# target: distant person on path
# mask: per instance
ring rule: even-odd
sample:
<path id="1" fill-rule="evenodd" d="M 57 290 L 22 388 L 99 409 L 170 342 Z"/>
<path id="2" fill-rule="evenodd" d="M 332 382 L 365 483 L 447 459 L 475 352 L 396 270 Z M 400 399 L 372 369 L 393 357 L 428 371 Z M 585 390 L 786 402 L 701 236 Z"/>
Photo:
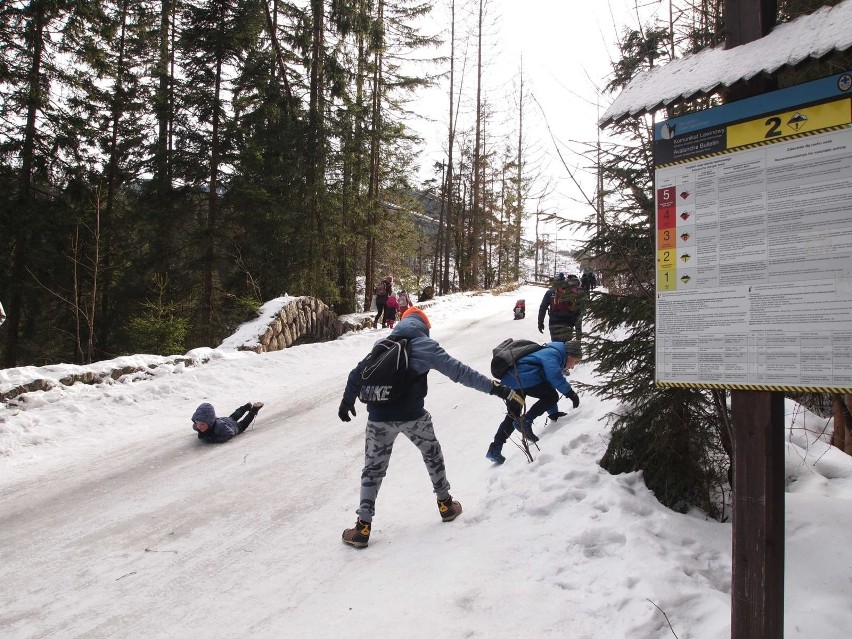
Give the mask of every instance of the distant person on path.
<path id="1" fill-rule="evenodd" d="M 245 404 L 237 409 L 228 417 L 221 418 L 216 416 L 214 408 L 210 403 L 201 403 L 192 416 L 193 428 L 198 434 L 198 438 L 209 443 L 222 443 L 227 441 L 246 430 L 264 404 L 259 402 Z"/>
<path id="2" fill-rule="evenodd" d="M 374 293 L 376 301 L 376 305 L 377 313 L 374 320 L 374 326 L 378 327 L 380 320 L 381 322 L 385 312 L 387 299 L 392 292 L 393 276 L 387 276 L 374 287 Z"/>
<path id="3" fill-rule="evenodd" d="M 6 315 L 2 305 L 2 303 L 0 303 L 0 326 L 4 323 L 6 319 Z"/>
<path id="4" fill-rule="evenodd" d="M 524 404 L 513 390 L 479 373 L 449 355 L 429 334 L 431 326 L 426 314 L 419 308 L 411 307 L 391 332 L 391 336 L 409 340 L 410 348 L 408 385 L 399 399 L 384 403 L 367 403 L 367 419 L 365 449 L 365 461 L 361 477 L 360 500 L 355 527 L 344 530 L 341 538 L 344 543 L 360 548 L 368 545 L 377 496 L 387 471 L 395 438 L 401 433 L 419 449 L 431 480 L 440 517 L 445 522 L 453 521 L 463 511 L 460 503 L 452 498 L 446 474 L 443 453 L 435 434 L 431 416 L 424 406 L 427 392 L 427 374 L 433 368 L 452 380 L 479 391 L 517 402 L 514 408 L 518 413 Z M 361 388 L 361 381 L 367 357 L 350 372 L 338 413 L 340 420 L 347 422 L 356 414 L 354 404 Z"/>
<path id="5" fill-rule="evenodd" d="M 587 271 L 583 273 L 580 279 L 582 288 L 584 292 L 588 295 L 591 289 L 591 273 Z"/>
<path id="6" fill-rule="evenodd" d="M 392 292 L 386 302 L 382 326 L 386 328 L 393 328 L 396 321 L 397 314 L 399 307 L 398 299 Z"/>
<path id="7" fill-rule="evenodd" d="M 575 275 L 567 275 L 559 273 L 543 297 L 539 310 L 538 319 L 538 330 L 543 334 L 545 313 L 549 314 L 549 326 L 551 341 L 558 341 L 567 342 L 575 339 L 579 341 L 582 337 L 582 313 L 584 306 L 580 279 Z"/>
<path id="8" fill-rule="evenodd" d="M 580 399 L 568 382 L 563 373 L 572 369 L 583 358 L 579 342 L 574 341 L 566 343 L 554 341 L 546 344 L 544 348 L 524 356 L 517 360 L 515 367 L 504 374 L 500 383 L 517 391 L 522 396 L 539 398 L 525 413 L 522 424 L 523 433 L 527 440 L 537 443 L 538 437 L 532 432 L 532 422 L 547 411 L 553 421 L 566 414 L 557 412 L 559 393 L 571 400 L 574 408 L 579 407 Z M 500 425 L 486 454 L 486 458 L 501 465 L 505 460 L 501 449 L 517 427 L 511 408 Z"/>

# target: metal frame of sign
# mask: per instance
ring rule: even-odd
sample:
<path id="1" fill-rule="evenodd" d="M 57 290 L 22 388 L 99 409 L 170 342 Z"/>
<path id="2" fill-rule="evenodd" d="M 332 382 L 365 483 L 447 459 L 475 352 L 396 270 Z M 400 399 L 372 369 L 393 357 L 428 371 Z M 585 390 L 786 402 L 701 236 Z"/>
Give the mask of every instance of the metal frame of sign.
<path id="1" fill-rule="evenodd" d="M 852 393 L 852 72 L 848 72 L 658 123 L 654 130 L 656 271 L 656 382 L 657 386 L 812 392 Z"/>

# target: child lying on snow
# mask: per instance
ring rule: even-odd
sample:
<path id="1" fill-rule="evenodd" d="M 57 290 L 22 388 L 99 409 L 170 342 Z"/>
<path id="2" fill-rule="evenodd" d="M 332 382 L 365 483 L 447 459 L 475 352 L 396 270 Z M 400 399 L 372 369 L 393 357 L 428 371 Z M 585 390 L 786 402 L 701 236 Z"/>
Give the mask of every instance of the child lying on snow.
<path id="1" fill-rule="evenodd" d="M 216 416 L 214 408 L 210 403 L 202 403 L 196 410 L 192 417 L 193 428 L 198 434 L 198 438 L 209 443 L 222 443 L 245 431 L 247 427 L 251 424 L 258 412 L 264 406 L 262 402 L 246 403 L 237 409 L 228 417 L 220 418 Z"/>

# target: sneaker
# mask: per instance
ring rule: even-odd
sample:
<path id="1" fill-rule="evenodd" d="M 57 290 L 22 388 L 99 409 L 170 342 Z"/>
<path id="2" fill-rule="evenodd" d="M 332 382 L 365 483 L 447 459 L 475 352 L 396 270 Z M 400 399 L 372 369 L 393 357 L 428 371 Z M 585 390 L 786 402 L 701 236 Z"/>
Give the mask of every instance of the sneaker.
<path id="1" fill-rule="evenodd" d="M 521 432 L 525 439 L 530 442 L 535 443 L 539 441 L 539 439 L 533 432 L 530 425 L 524 423 L 522 426 L 516 420 L 514 426 L 517 431 Z"/>
<path id="2" fill-rule="evenodd" d="M 501 464 L 505 462 L 505 457 L 501 454 L 502 445 L 496 443 L 492 443 L 489 447 L 485 457 L 491 461 L 497 464 Z"/>
<path id="3" fill-rule="evenodd" d="M 347 544 L 359 548 L 367 547 L 371 529 L 371 522 L 364 522 L 358 518 L 354 527 L 349 529 L 345 529 L 342 535 L 342 541 Z"/>
<path id="4" fill-rule="evenodd" d="M 256 411 L 261 409 L 264 405 L 264 403 L 262 402 L 254 402 L 251 406 L 252 409 Z"/>
<path id="5" fill-rule="evenodd" d="M 443 522 L 448 522 L 452 521 L 462 513 L 462 509 L 461 504 L 457 501 L 453 501 L 452 496 L 450 495 L 444 500 L 438 500 L 438 508 Z"/>

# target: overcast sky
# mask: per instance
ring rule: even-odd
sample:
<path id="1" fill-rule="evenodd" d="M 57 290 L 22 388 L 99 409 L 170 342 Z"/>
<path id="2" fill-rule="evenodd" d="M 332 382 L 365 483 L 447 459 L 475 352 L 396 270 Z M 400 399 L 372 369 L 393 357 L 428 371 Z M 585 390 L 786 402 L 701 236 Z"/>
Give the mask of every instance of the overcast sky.
<path id="1" fill-rule="evenodd" d="M 636 26 L 636 0 L 612 0 L 570 4 L 562 0 L 487 0 L 486 11 L 492 25 L 484 39 L 484 84 L 496 112 L 494 126 L 503 126 L 515 145 L 517 112 L 515 87 L 523 58 L 524 84 L 529 94 L 524 109 L 525 137 L 531 148 L 530 159 L 543 167 L 544 181 L 551 181 L 553 193 L 543 205 L 549 212 L 559 212 L 572 219 L 583 219 L 587 214 L 587 207 L 575 201 L 583 199 L 555 151 L 554 138 L 559 144 L 563 158 L 591 197 L 594 190 L 594 180 L 587 162 L 577 154 L 595 143 L 598 134 L 596 121 L 615 96 L 597 94 L 608 80 L 612 59 L 617 56 L 616 40 L 625 25 Z M 447 100 L 448 80 L 418 100 L 417 110 L 431 120 L 414 124 L 427 143 L 422 158 L 421 176 L 429 176 L 432 165 L 444 157 L 447 134 Z M 456 87 L 459 91 L 463 28 L 474 29 L 475 20 L 463 5 L 464 0 L 456 0 L 457 23 L 467 16 L 467 25 L 457 25 Z M 449 40 L 449 0 L 439 0 L 433 15 L 435 28 Z M 465 91 L 472 96 L 474 90 L 475 40 L 471 39 Z M 644 17 L 668 8 L 668 4 L 659 0 L 639 9 Z M 570 232 L 550 226 L 542 230 L 560 238 L 560 249 L 564 237 L 571 245 Z M 534 210 L 535 203 L 527 203 L 528 209 Z"/>

